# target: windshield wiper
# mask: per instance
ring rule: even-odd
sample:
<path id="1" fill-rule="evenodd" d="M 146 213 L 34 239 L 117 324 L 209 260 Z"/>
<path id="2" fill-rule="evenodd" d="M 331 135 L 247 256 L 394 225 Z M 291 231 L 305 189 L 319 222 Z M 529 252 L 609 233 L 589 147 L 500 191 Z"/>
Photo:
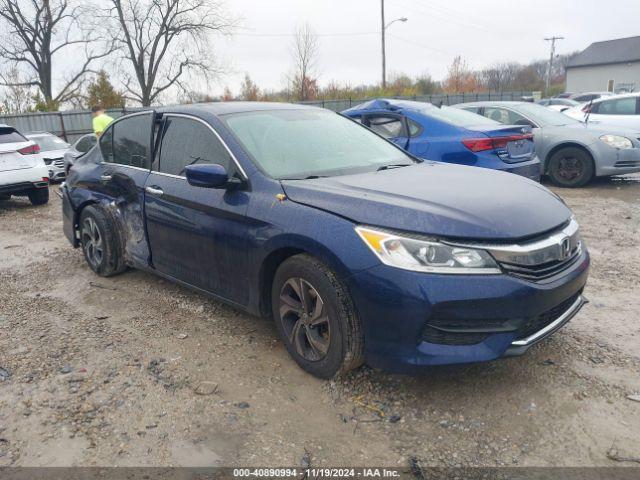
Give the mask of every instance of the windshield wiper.
<path id="1" fill-rule="evenodd" d="M 399 168 L 414 165 L 412 164 L 403 163 L 401 164 L 393 164 L 385 165 L 378 167 L 376 171 L 381 171 L 390 169 L 395 168 Z"/>
<path id="2" fill-rule="evenodd" d="M 307 175 L 309 176 L 302 177 L 284 178 L 280 180 L 306 180 L 324 178 L 328 178 L 328 175 Z"/>

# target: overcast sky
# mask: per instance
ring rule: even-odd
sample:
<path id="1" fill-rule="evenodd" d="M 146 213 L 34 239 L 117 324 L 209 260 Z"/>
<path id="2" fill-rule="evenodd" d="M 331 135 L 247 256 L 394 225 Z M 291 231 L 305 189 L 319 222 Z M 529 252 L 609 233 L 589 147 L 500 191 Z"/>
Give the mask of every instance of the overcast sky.
<path id="1" fill-rule="evenodd" d="M 462 55 L 472 68 L 480 68 L 497 61 L 517 61 L 525 63 L 533 59 L 549 58 L 549 43 L 542 38 L 554 35 L 565 36 L 557 45 L 557 54 L 585 49 L 591 42 L 640 35 L 640 0 L 537 0 L 533 3 L 499 0 L 385 0 L 386 22 L 401 17 L 408 17 L 407 23 L 397 22 L 387 30 L 387 71 L 415 75 L 427 73 L 437 80 L 443 79 L 454 55 Z M 242 25 L 231 38 L 213 38 L 216 56 L 233 72 L 221 78 L 213 93 L 220 93 L 226 84 L 236 94 L 244 72 L 248 73 L 261 88 L 279 89 L 284 86 L 286 74 L 291 70 L 292 62 L 290 51 L 291 35 L 298 26 L 308 22 L 319 36 L 320 50 L 318 73 L 321 86 L 333 80 L 353 85 L 379 82 L 381 74 L 380 33 L 380 0 L 227 0 L 227 9 L 233 14 L 243 18 Z"/>

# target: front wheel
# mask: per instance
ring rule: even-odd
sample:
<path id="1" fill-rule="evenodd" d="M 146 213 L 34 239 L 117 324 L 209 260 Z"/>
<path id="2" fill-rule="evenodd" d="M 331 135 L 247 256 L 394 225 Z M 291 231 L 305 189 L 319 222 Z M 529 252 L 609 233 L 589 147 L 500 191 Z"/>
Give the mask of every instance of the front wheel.
<path id="1" fill-rule="evenodd" d="M 33 206 L 37 206 L 47 204 L 49 200 L 49 188 L 37 188 L 28 192 L 28 197 Z"/>
<path id="2" fill-rule="evenodd" d="M 315 258 L 305 254 L 292 257 L 283 262 L 276 272 L 272 287 L 272 311 L 278 330 L 289 353 L 302 369 L 320 378 L 328 379 L 357 367 L 363 363 L 363 350 L 364 342 L 361 324 L 357 316 L 348 292 L 331 269 Z"/>
<path id="3" fill-rule="evenodd" d="M 553 154 L 549 161 L 548 173 L 553 183 L 561 187 L 574 188 L 586 185 L 594 176 L 594 167 L 593 160 L 587 152 L 579 148 L 573 147 L 567 147 L 559 150 Z"/>

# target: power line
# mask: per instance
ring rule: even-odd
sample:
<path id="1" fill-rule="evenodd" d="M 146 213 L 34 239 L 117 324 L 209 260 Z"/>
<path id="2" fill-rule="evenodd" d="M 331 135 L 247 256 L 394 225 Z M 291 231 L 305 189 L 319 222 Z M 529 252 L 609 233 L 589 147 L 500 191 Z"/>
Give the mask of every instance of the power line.
<path id="1" fill-rule="evenodd" d="M 495 32 L 485 27 L 463 19 L 459 20 L 452 18 L 452 15 L 462 15 L 462 13 L 447 9 L 448 8 L 433 4 L 416 6 L 412 4 L 407 0 L 394 0 L 397 1 L 401 1 L 402 3 L 397 5 L 403 6 L 402 7 L 424 16 L 429 17 L 438 16 L 437 20 L 441 20 L 467 28 L 473 28 L 490 33 L 495 33 Z M 425 10 L 430 8 L 430 11 Z"/>
<path id="2" fill-rule="evenodd" d="M 407 39 L 394 34 L 387 34 L 391 37 L 411 45 L 421 48 L 429 50 L 445 55 L 449 56 L 454 54 L 443 50 L 428 46 L 424 44 L 416 42 L 412 40 Z"/>
<path id="3" fill-rule="evenodd" d="M 315 36 L 322 37 L 332 37 L 355 36 L 378 35 L 380 32 L 339 32 L 335 33 L 314 33 Z M 235 33 L 231 35 L 234 36 L 261 37 L 294 37 L 298 34 L 294 33 Z"/>

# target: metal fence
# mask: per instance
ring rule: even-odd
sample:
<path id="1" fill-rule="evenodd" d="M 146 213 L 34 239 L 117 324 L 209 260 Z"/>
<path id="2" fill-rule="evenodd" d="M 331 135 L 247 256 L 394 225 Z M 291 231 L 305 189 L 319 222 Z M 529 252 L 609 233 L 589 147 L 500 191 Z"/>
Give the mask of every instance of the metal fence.
<path id="1" fill-rule="evenodd" d="M 35 132 L 50 132 L 63 138 L 68 142 L 72 143 L 81 136 L 92 131 L 92 119 L 90 111 L 65 111 L 61 112 L 27 113 L 23 114 L 0 115 L 0 124 L 9 124 L 24 133 Z M 532 92 L 518 91 L 520 92 L 497 92 L 423 95 L 408 97 L 393 97 L 397 99 L 413 100 L 448 105 L 472 101 L 493 100 L 520 100 L 526 96 L 531 96 Z M 335 111 L 341 111 L 374 98 L 349 98 L 337 100 L 321 100 L 299 103 L 318 106 Z M 107 110 L 108 114 L 116 118 L 140 108 L 111 109 Z"/>

